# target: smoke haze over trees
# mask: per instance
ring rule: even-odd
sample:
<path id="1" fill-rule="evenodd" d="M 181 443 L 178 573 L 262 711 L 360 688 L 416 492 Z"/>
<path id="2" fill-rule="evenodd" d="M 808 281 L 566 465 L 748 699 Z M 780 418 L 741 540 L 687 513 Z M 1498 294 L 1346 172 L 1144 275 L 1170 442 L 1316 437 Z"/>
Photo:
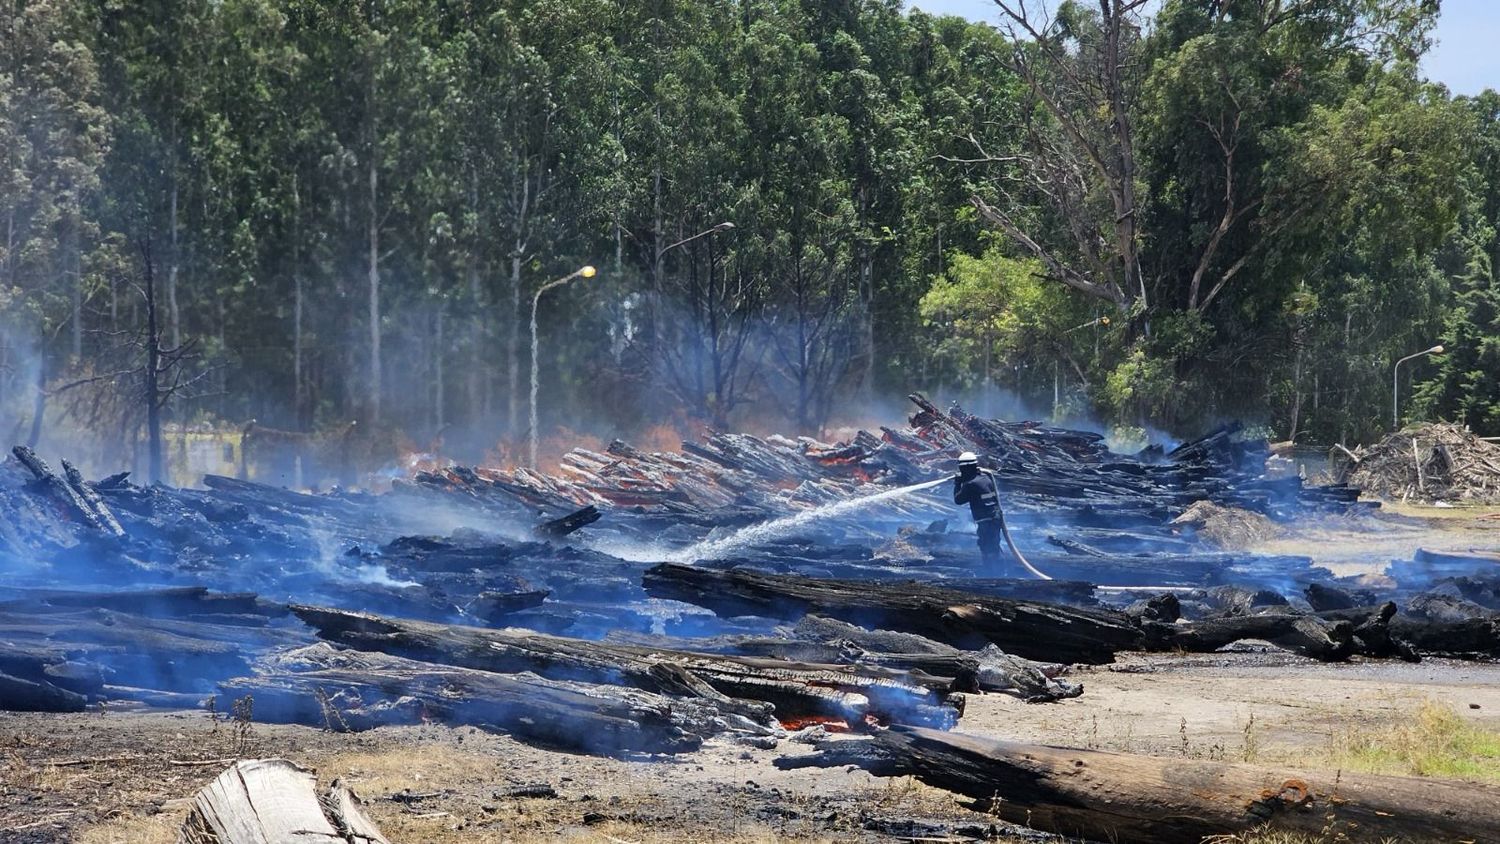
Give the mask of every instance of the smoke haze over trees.
<path id="1" fill-rule="evenodd" d="M 671 418 L 691 426 L 755 426 L 810 434 L 892 393 L 997 387 L 1048 413 L 1187 432 L 1232 416 L 1311 442 L 1367 439 L 1389 427 L 1391 364 L 1439 341 L 1452 353 L 1403 366 L 1403 415 L 1449 418 L 1500 435 L 1500 287 L 1494 278 L 1500 208 L 1500 94 L 1455 98 L 1417 72 L 1437 6 L 1423 0 L 1166 0 L 1001 4 L 1003 28 L 907 11 L 889 0 L 360 0 L 12 1 L 0 7 L 0 430 L 20 443 L 57 424 L 123 445 L 144 440 L 149 391 L 170 421 L 246 422 L 306 433 L 357 424 L 471 455 L 525 439 L 531 296 L 544 284 L 591 263 L 600 271 L 539 299 L 541 426 L 627 435 Z M 159 324 L 148 344 L 174 361 L 148 385 L 121 345 L 147 331 L 148 310 Z"/>

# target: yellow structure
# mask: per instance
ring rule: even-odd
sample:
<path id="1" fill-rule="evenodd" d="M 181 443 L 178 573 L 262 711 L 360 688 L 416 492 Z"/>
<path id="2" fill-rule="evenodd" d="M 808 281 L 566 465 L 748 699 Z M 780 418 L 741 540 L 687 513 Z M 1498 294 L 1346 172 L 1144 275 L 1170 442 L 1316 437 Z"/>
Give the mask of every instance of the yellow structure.
<path id="1" fill-rule="evenodd" d="M 208 424 L 170 425 L 163 426 L 163 450 L 167 476 L 163 481 L 174 486 L 192 487 L 201 486 L 203 475 L 210 474 L 238 477 L 241 473 L 242 457 L 242 432 L 235 428 L 219 428 Z"/>

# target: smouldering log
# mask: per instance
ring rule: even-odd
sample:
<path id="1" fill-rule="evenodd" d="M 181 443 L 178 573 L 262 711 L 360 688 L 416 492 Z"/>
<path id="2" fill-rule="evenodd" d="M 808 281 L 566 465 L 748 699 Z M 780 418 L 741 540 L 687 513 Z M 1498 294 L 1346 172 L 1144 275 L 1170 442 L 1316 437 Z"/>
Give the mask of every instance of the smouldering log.
<path id="1" fill-rule="evenodd" d="M 299 723 L 345 731 L 435 720 L 447 724 L 499 728 L 523 738 L 580 751 L 609 754 L 632 752 L 675 753 L 697 749 L 704 739 L 731 730 L 764 737 L 773 730 L 714 700 L 671 697 L 628 687 L 554 680 L 527 673 L 506 674 L 414 661 L 381 653 L 341 650 L 321 643 L 265 658 L 254 675 L 221 682 L 218 707 L 226 712 L 234 699 L 251 696 L 255 719 L 278 723 Z"/>
<path id="2" fill-rule="evenodd" d="M 1003 599 L 919 583 L 875 583 L 765 574 L 740 570 L 720 572 L 673 564 L 661 564 L 647 571 L 643 581 L 650 595 L 698 604 L 724 616 L 757 615 L 794 620 L 812 612 L 865 626 L 918 634 L 960 648 L 977 648 L 991 642 L 1006 652 L 1027 658 L 1060 662 L 1108 663 L 1118 651 L 1138 648 L 1142 642 L 1141 632 L 1121 613 Z"/>
<path id="3" fill-rule="evenodd" d="M 35 477 L 36 481 L 60 504 L 67 508 L 71 515 L 96 530 L 110 536 L 121 537 L 124 533 L 118 521 L 96 494 L 90 490 L 87 496 L 64 479 L 53 472 L 49 465 L 26 446 L 14 446 L 12 453 Z M 80 475 L 80 487 L 84 487 Z"/>
<path id="4" fill-rule="evenodd" d="M 869 716 L 886 723 L 916 723 L 948 728 L 958 719 L 957 704 L 899 671 L 872 667 L 811 664 L 603 643 L 511 630 L 494 630 L 411 621 L 293 604 L 292 611 L 317 630 L 323 639 L 359 649 L 380 652 L 417 660 L 499 673 L 532 672 L 551 679 L 624 685 L 663 694 L 705 698 L 761 721 L 768 720 L 774 708 L 777 717 L 818 715 L 858 722 Z"/>
<path id="5" fill-rule="evenodd" d="M 603 514 L 592 504 L 560 518 L 551 520 L 537 526 L 533 529 L 538 535 L 546 537 L 559 538 L 567 535 L 599 520 Z"/>
<path id="6" fill-rule="evenodd" d="M 1329 622 L 1312 615 L 1278 613 L 1206 619 L 1189 623 L 1167 624 L 1156 622 L 1143 622 L 1142 627 L 1146 632 L 1145 647 L 1150 650 L 1164 651 L 1213 652 L 1235 642 L 1248 639 L 1263 640 L 1303 655 L 1327 662 L 1344 661 L 1356 651 L 1353 625 L 1348 622 Z"/>

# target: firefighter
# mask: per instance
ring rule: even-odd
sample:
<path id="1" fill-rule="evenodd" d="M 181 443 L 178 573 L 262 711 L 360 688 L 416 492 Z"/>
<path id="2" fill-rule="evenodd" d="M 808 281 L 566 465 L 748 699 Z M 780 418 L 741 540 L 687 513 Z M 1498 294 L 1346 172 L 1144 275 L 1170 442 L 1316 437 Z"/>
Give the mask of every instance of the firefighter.
<path id="1" fill-rule="evenodd" d="M 1004 523 L 995 480 L 989 473 L 981 471 L 977 455 L 972 452 L 965 452 L 959 456 L 958 464 L 959 472 L 954 479 L 953 494 L 955 504 L 968 504 L 977 529 L 979 547 L 984 568 L 991 572 L 997 572 L 1001 562 L 1000 544 L 1004 533 Z"/>

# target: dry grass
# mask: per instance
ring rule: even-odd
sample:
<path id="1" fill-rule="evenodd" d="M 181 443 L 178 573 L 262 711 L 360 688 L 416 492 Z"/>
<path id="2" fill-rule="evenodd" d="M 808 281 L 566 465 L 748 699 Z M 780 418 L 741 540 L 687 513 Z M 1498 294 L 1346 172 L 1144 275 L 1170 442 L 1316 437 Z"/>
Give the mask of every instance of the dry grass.
<path id="1" fill-rule="evenodd" d="M 399 792 L 406 788 L 416 792 L 455 788 L 468 784 L 496 782 L 504 766 L 504 760 L 491 753 L 464 750 L 439 744 L 432 744 L 419 747 L 377 752 L 361 752 L 336 755 L 318 763 L 316 768 L 320 781 L 326 784 L 340 777 L 357 792 L 368 798 Z"/>
<path id="2" fill-rule="evenodd" d="M 68 773 L 63 768 L 31 763 L 18 750 L 10 749 L 5 753 L 0 765 L 0 784 L 20 789 L 39 791 L 59 791 L 67 785 Z"/>
<path id="3" fill-rule="evenodd" d="M 338 755 L 317 765 L 320 783 L 341 777 L 365 799 L 367 811 L 392 841 L 436 844 L 536 844 L 561 840 L 581 844 L 667 844 L 671 842 L 710 844 L 809 844 L 835 840 L 827 837 L 786 837 L 750 820 L 731 829 L 705 828 L 699 837 L 676 829 L 664 833 L 651 824 L 612 819 L 582 828 L 577 824 L 586 807 L 568 801 L 552 800 L 499 801 L 488 805 L 458 796 L 428 808 L 420 804 L 410 807 L 380 798 L 404 791 L 416 792 L 453 791 L 455 795 L 484 793 L 505 784 L 505 759 L 496 755 L 440 746 L 425 746 L 413 750 Z"/>
<path id="4" fill-rule="evenodd" d="M 1340 835 L 1312 835 L 1303 833 L 1280 831 L 1266 829 L 1237 834 L 1216 836 L 1205 839 L 1204 844 L 1353 844 L 1350 838 Z M 1363 844 L 1398 844 L 1400 838 L 1369 839 Z"/>
<path id="5" fill-rule="evenodd" d="M 177 839 L 177 833 L 187 813 L 185 808 L 180 810 L 164 811 L 150 816 L 129 813 L 80 832 L 75 844 L 173 844 Z"/>

